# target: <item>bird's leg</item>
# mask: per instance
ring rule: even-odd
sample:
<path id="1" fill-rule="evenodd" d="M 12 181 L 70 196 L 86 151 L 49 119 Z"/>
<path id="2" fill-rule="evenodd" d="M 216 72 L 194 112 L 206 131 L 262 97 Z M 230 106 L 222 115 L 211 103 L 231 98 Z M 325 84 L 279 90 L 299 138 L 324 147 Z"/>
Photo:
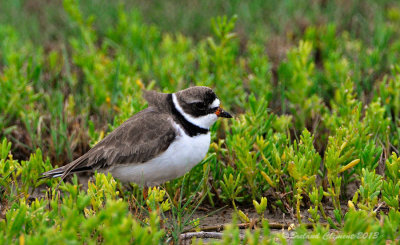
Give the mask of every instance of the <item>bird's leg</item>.
<path id="1" fill-rule="evenodd" d="M 145 202 L 148 197 L 148 189 L 150 189 L 146 186 L 144 186 L 143 189 L 143 199 Z"/>
<path id="2" fill-rule="evenodd" d="M 178 188 L 174 196 L 173 200 L 174 204 L 178 204 L 180 197 L 180 193 L 181 189 L 179 188 Z"/>
<path id="3" fill-rule="evenodd" d="M 149 187 L 145 186 L 143 188 L 143 195 L 144 201 L 146 204 L 146 201 L 148 197 Z M 147 208 L 149 213 L 153 212 L 152 211 L 152 210 L 149 204 L 151 203 L 147 204 Z"/>

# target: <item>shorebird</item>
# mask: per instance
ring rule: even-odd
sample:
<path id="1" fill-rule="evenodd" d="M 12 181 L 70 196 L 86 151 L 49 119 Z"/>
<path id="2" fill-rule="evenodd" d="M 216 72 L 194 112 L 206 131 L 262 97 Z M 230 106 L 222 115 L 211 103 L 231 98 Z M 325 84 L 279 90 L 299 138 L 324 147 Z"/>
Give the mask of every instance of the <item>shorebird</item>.
<path id="1" fill-rule="evenodd" d="M 203 159 L 208 151 L 211 139 L 210 134 L 210 127 L 217 121 L 218 117 L 233 118 L 230 114 L 222 109 L 219 100 L 213 90 L 207 87 L 197 86 L 173 93 L 160 93 L 153 91 L 144 91 L 144 97 L 148 103 L 148 107 L 134 115 L 109 134 L 86 153 L 70 163 L 62 167 L 43 173 L 41 177 L 46 178 L 62 177 L 62 179 L 71 174 L 85 172 L 94 172 L 111 173 L 113 177 L 125 182 L 133 182 L 145 187 L 155 186 L 184 175 Z"/>

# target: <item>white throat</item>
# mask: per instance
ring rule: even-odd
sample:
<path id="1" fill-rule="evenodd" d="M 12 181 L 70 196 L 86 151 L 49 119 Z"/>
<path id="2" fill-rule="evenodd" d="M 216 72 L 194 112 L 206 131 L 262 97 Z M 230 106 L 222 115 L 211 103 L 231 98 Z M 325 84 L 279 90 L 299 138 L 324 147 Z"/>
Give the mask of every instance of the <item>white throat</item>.
<path id="1" fill-rule="evenodd" d="M 214 113 L 213 113 L 198 117 L 194 117 L 184 112 L 177 99 L 175 93 L 172 94 L 172 99 L 175 107 L 180 114 L 188 121 L 193 124 L 199 127 L 204 129 L 208 129 L 216 122 L 218 118 L 216 114 Z M 218 107 L 219 105 L 219 101 L 217 98 L 212 104 L 213 106 Z"/>

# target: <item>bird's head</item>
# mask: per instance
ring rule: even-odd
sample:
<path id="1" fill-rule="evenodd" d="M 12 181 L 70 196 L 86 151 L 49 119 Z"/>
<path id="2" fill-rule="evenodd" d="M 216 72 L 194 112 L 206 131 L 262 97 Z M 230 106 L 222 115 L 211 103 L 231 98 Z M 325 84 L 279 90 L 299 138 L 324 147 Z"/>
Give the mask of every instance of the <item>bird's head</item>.
<path id="1" fill-rule="evenodd" d="M 218 117 L 229 118 L 233 118 L 230 114 L 221 108 L 221 104 L 220 101 L 216 95 L 213 90 L 207 87 L 200 86 L 196 86 L 177 92 L 172 95 L 172 98 L 176 108 L 185 118 L 185 119 L 199 127 L 209 129 L 216 121 Z"/>

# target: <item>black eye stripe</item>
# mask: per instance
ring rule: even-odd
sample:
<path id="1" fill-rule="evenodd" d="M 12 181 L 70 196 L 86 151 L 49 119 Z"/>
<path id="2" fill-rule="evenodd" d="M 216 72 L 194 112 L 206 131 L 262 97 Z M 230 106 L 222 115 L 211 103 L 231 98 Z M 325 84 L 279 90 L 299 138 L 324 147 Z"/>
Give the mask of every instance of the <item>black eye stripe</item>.
<path id="1" fill-rule="evenodd" d="M 207 129 L 201 128 L 191 123 L 184 118 L 184 117 L 176 108 L 172 98 L 172 94 L 168 94 L 167 101 L 170 104 L 172 112 L 175 118 L 174 120 L 177 120 L 182 126 L 187 134 L 191 137 L 201 134 L 205 134 L 209 132 L 209 130 Z"/>
<path id="2" fill-rule="evenodd" d="M 207 103 L 208 104 L 214 103 L 213 102 L 216 98 L 217 100 L 217 98 L 214 92 L 211 92 L 207 94 L 205 100 Z"/>
<path id="3" fill-rule="evenodd" d="M 178 98 L 179 104 L 182 108 L 184 112 L 194 117 L 199 117 L 215 113 L 215 111 L 219 108 L 215 107 L 211 108 L 210 107 L 212 104 L 217 98 L 216 94 L 211 90 L 205 92 L 201 95 L 196 96 L 192 96 L 190 97 L 186 100 L 182 98 Z"/>
<path id="4" fill-rule="evenodd" d="M 192 107 L 193 106 L 197 109 L 206 109 L 207 107 L 206 103 L 202 102 L 194 102 L 196 103 L 192 103 Z"/>

